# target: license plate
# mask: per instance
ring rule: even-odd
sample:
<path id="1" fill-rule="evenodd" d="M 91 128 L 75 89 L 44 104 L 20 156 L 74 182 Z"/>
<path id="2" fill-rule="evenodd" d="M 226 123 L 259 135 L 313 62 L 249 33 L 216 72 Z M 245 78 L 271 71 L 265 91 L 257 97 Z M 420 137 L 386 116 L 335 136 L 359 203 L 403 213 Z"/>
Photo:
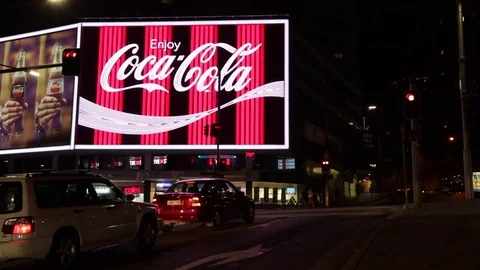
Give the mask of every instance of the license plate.
<path id="1" fill-rule="evenodd" d="M 171 206 L 175 205 L 179 205 L 181 204 L 180 200 L 169 200 L 168 202 L 167 200 L 167 205 L 173 205 Z"/>

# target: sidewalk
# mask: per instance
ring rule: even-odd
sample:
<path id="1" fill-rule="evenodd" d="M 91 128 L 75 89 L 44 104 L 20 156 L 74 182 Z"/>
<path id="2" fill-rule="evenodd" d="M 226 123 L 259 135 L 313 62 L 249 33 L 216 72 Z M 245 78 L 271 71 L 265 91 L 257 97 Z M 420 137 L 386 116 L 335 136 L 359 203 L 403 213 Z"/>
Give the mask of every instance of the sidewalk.
<path id="1" fill-rule="evenodd" d="M 480 200 L 462 201 L 446 203 L 426 204 L 422 208 L 410 210 L 410 216 L 406 216 L 404 211 L 395 219 L 386 220 L 384 227 L 380 229 L 356 269 L 361 270 L 391 270 L 442 269 L 450 269 L 454 270 L 467 269 L 480 269 L 480 264 L 476 247 L 480 241 Z"/>

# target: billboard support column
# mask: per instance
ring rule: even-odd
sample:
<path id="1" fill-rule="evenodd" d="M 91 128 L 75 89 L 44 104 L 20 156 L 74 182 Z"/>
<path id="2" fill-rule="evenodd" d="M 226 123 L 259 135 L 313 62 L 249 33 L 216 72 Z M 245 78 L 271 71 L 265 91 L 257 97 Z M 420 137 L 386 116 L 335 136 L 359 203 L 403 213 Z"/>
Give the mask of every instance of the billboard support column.
<path id="1" fill-rule="evenodd" d="M 14 173 L 15 169 L 15 159 L 11 158 L 9 158 L 8 161 L 8 173 Z"/>
<path id="2" fill-rule="evenodd" d="M 150 153 L 145 153 L 144 158 L 144 163 L 143 161 L 144 167 L 144 172 L 146 173 L 150 173 L 152 170 L 152 162 L 153 164 L 152 154 Z"/>
<path id="3" fill-rule="evenodd" d="M 58 171 L 59 163 L 58 165 L 59 161 L 59 156 L 58 154 L 54 154 L 52 157 L 52 169 L 56 171 L 57 169 Z"/>
<path id="4" fill-rule="evenodd" d="M 78 170 L 79 169 L 80 161 L 80 156 L 81 155 L 77 154 L 75 156 L 75 170 Z"/>

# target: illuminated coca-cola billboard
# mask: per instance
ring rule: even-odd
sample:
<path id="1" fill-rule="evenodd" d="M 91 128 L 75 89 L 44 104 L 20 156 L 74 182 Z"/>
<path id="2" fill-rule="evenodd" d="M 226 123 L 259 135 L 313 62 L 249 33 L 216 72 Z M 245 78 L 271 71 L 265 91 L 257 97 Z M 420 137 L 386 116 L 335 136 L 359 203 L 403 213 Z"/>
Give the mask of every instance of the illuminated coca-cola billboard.
<path id="1" fill-rule="evenodd" d="M 250 20 L 230 21 L 202 21 L 107 23 L 83 23 L 81 43 L 83 62 L 79 84 L 78 125 L 76 135 L 76 149 L 118 149 L 185 150 L 216 149 L 215 138 L 204 135 L 204 126 L 219 122 L 222 127 L 220 142 L 222 149 L 236 150 L 249 149 L 289 149 L 288 20 Z M 219 121 L 217 121 L 217 95 L 220 105 Z M 220 91 L 218 91 L 218 80 L 220 76 Z"/>

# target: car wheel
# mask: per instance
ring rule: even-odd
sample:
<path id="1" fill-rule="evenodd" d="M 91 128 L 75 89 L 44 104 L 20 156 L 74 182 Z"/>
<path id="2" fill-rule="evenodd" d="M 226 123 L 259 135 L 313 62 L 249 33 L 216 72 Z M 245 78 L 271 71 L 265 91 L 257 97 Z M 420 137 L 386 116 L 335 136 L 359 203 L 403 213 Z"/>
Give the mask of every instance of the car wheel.
<path id="1" fill-rule="evenodd" d="M 254 222 L 255 216 L 255 209 L 254 205 L 249 205 L 249 206 L 246 212 L 244 217 L 244 221 L 249 224 Z"/>
<path id="2" fill-rule="evenodd" d="M 140 250 L 144 251 L 152 248 L 155 244 L 156 243 L 157 229 L 154 223 L 154 222 L 151 221 L 147 219 L 148 220 L 143 220 L 137 233 L 136 240 L 136 247 Z"/>
<path id="3" fill-rule="evenodd" d="M 50 263 L 56 268 L 62 269 L 63 268 L 67 268 L 73 265 L 77 258 L 80 251 L 80 248 L 78 236 L 73 233 L 66 232 L 64 233 L 60 233 L 54 237 L 49 259 Z"/>
<path id="4" fill-rule="evenodd" d="M 223 216 L 219 211 L 215 211 L 214 215 L 213 216 L 213 227 L 217 230 L 221 230 L 225 228 L 225 222 Z"/>

